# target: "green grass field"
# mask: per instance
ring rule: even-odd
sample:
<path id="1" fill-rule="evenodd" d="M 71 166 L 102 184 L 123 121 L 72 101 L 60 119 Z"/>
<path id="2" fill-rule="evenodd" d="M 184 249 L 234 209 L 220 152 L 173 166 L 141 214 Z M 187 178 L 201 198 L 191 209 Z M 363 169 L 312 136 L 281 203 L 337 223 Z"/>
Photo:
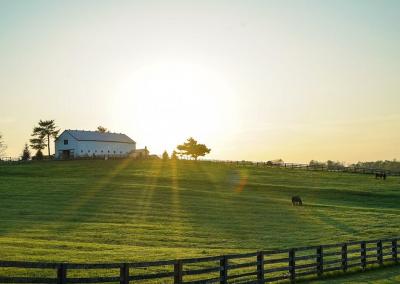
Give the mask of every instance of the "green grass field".
<path id="1" fill-rule="evenodd" d="M 176 162 L 146 161 L 98 161 L 35 162 L 24 164 L 0 165 L 0 238 L 1 260 L 76 262 L 115 262 L 182 258 L 254 251 L 262 249 L 282 248 L 340 242 L 345 241 L 400 236 L 400 178 L 391 177 L 385 181 L 375 180 L 374 176 L 340 173 L 318 172 L 270 168 L 238 167 L 206 162 L 180 161 Z M 301 195 L 305 207 L 292 207 L 291 195 Z"/>
<path id="2" fill-rule="evenodd" d="M 328 283 L 333 284 L 353 284 L 357 283 L 370 284 L 395 284 L 400 283 L 400 270 L 399 266 L 389 266 L 387 267 L 374 269 L 372 270 L 368 270 L 364 272 L 356 272 L 348 274 L 336 275 L 333 277 L 328 277 L 323 280 L 318 280 L 307 282 L 313 284 L 324 284 Z"/>

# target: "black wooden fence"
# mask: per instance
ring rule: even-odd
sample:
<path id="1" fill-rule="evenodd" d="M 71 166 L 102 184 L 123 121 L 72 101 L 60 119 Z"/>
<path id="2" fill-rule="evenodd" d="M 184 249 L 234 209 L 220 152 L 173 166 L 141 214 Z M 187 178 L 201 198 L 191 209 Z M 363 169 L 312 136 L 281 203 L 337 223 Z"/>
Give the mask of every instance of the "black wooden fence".
<path id="1" fill-rule="evenodd" d="M 147 262 L 97 264 L 49 263 L 9 261 L 0 261 L 0 283 L 56 283 L 60 284 L 71 283 L 119 283 L 123 284 L 132 283 L 193 283 L 270 283 L 285 280 L 289 282 L 310 277 L 318 277 L 330 272 L 344 272 L 357 269 L 365 270 L 372 265 L 380 266 L 386 263 L 398 263 L 398 238 L 390 239 L 351 242 L 325 245 L 301 247 L 289 249 L 262 251 L 252 253 L 174 260 Z M 9 270 L 14 274 L 19 268 L 29 272 L 41 270 L 49 270 L 51 275 L 40 277 L 27 277 L 5 276 Z M 83 277 L 77 271 L 82 274 L 82 270 L 95 272 L 95 276 Z"/>
<path id="2" fill-rule="evenodd" d="M 370 168 L 355 166 L 329 166 L 325 164 L 315 164 L 315 165 L 295 163 L 283 163 L 264 162 L 244 161 L 216 160 L 212 160 L 202 159 L 202 161 L 206 161 L 210 162 L 219 163 L 238 166 L 244 166 L 267 167 L 272 167 L 292 169 L 298 169 L 314 171 L 344 172 L 348 173 L 369 174 L 384 173 L 389 176 L 400 176 L 400 171 L 389 170 L 380 168 Z"/>

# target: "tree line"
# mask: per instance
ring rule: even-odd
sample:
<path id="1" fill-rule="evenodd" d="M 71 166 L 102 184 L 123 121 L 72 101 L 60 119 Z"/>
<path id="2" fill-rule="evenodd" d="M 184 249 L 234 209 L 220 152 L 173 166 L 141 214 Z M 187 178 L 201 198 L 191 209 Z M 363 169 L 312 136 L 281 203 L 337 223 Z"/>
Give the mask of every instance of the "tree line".
<path id="1" fill-rule="evenodd" d="M 394 159 L 392 160 L 381 160 L 370 162 L 359 162 L 352 165 L 356 167 L 367 168 L 371 168 L 384 170 L 391 171 L 400 172 L 400 161 Z"/>
<path id="2" fill-rule="evenodd" d="M 400 162 L 395 159 L 391 160 L 382 160 L 366 162 L 359 162 L 348 165 L 351 167 L 359 168 L 376 169 L 391 171 L 400 172 Z M 327 169 L 338 170 L 343 169 L 347 166 L 342 162 L 329 160 L 325 162 L 315 161 L 317 160 L 312 160 L 308 163 L 310 167 L 326 167 Z"/>
<path id="3" fill-rule="evenodd" d="M 171 158 L 173 160 L 177 160 L 179 155 L 181 159 L 185 157 L 190 158 L 197 160 L 199 156 L 200 157 L 204 156 L 210 153 L 211 149 L 206 146 L 205 144 L 201 144 L 196 140 L 192 137 L 189 137 L 183 144 L 177 145 L 176 149 L 179 151 L 174 150 L 172 151 Z M 166 160 L 170 159 L 170 158 L 167 151 L 165 150 L 162 155 L 162 160 Z"/>
<path id="4" fill-rule="evenodd" d="M 48 157 L 51 157 L 51 141 L 57 139 L 60 132 L 60 130 L 56 125 L 55 120 L 40 120 L 37 125 L 34 126 L 29 143 L 25 143 L 21 156 L 21 160 L 29 160 L 32 158 L 39 160 L 44 159 L 43 150 L 47 149 L 47 153 Z M 211 149 L 204 144 L 199 143 L 192 136 L 183 143 L 176 146 L 176 148 L 172 152 L 170 157 L 166 150 L 162 155 L 162 159 L 166 160 L 170 159 L 174 160 L 186 158 L 191 158 L 195 160 L 210 153 Z M 4 153 L 6 148 L 7 148 L 4 142 L 3 137 L 0 132 L 0 158 Z M 108 133 L 111 131 L 103 126 L 98 126 L 96 130 L 101 133 Z M 30 148 L 36 151 L 34 156 L 31 158 Z"/>
<path id="5" fill-rule="evenodd" d="M 345 167 L 345 165 L 343 162 L 328 160 L 326 162 L 322 162 L 314 160 L 312 160 L 309 162 L 309 166 L 312 167 L 322 167 L 322 166 L 327 168 L 328 169 L 333 169 L 337 170 L 346 168 Z"/>
<path id="6" fill-rule="evenodd" d="M 49 157 L 50 155 L 50 143 L 51 139 L 56 139 L 60 131 L 56 125 L 54 120 L 40 120 L 37 126 L 33 127 L 32 137 L 30 140 L 30 147 L 36 151 L 35 158 L 38 159 L 42 159 L 43 155 L 42 151 L 47 147 Z M 172 152 L 170 157 L 167 151 L 164 151 L 162 155 L 162 160 L 176 160 L 179 158 L 191 158 L 195 160 L 210 153 L 211 149 L 204 144 L 200 144 L 195 138 L 190 137 L 183 143 L 177 146 Z M 382 160 L 366 162 L 359 162 L 351 164 L 352 167 L 367 168 L 379 169 L 393 171 L 400 171 L 400 161 L 394 159 L 392 160 Z M 329 160 L 325 162 L 314 160 L 310 160 L 309 165 L 313 167 L 319 167 L 323 166 L 329 169 L 342 169 L 347 166 L 342 162 Z M 21 156 L 22 160 L 28 160 L 32 157 L 27 142 L 24 146 Z M 2 134 L 0 132 L 0 158 L 4 155 L 7 148 Z M 107 133 L 111 131 L 103 126 L 98 126 L 96 131 L 103 133 Z M 269 161 L 266 164 L 277 164 L 285 162 L 281 159 Z"/>

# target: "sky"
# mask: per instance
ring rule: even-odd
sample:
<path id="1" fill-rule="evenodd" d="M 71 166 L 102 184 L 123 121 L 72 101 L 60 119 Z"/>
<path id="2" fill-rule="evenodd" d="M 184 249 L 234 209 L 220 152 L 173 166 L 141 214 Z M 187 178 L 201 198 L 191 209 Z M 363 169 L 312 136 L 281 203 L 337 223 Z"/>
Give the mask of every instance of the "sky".
<path id="1" fill-rule="evenodd" d="M 213 149 L 207 158 L 216 159 L 264 161 L 281 158 L 288 162 L 300 162 L 333 160 L 350 162 L 400 158 L 400 1 L 337 0 L 325 1 L 263 1 L 100 1 L 0 1 L 0 130 L 8 147 L 7 156 L 19 156 L 35 125 L 41 119 L 54 119 L 60 129 L 75 129 L 94 130 L 101 124 L 114 132 L 125 133 L 135 140 L 139 148 L 147 146 L 152 153 L 160 154 L 165 150 L 170 152 L 190 135 Z"/>

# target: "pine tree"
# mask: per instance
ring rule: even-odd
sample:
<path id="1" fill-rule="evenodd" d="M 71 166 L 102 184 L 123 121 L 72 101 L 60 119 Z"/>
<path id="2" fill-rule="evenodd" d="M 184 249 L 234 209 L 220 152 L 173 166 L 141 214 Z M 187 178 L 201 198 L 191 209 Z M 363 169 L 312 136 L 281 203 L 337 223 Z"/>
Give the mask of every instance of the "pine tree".
<path id="1" fill-rule="evenodd" d="M 165 161 L 169 160 L 169 156 L 166 150 L 165 150 L 162 155 L 163 162 L 164 161 Z"/>
<path id="2" fill-rule="evenodd" d="M 21 159 L 25 161 L 29 160 L 31 158 L 31 154 L 29 150 L 28 144 L 26 143 L 23 150 L 22 154 Z"/>
<path id="3" fill-rule="evenodd" d="M 36 157 L 39 152 L 40 152 L 43 157 L 42 151 L 46 146 L 43 138 L 37 137 L 39 138 L 34 138 L 30 139 L 30 147 L 35 150 L 36 150 Z"/>
<path id="4" fill-rule="evenodd" d="M 172 154 L 171 155 L 171 160 L 177 160 L 178 158 L 176 150 L 173 150 Z"/>
<path id="5" fill-rule="evenodd" d="M 54 120 L 50 120 L 44 121 L 40 120 L 39 122 L 39 126 L 34 127 L 33 131 L 32 136 L 36 138 L 32 139 L 31 138 L 31 143 L 33 143 L 32 140 L 36 140 L 38 143 L 41 139 L 43 143 L 47 142 L 48 156 L 50 156 L 50 140 L 51 138 L 55 139 L 57 136 L 60 130 L 56 127 Z M 40 150 L 44 149 L 45 148 L 41 148 Z"/>
<path id="6" fill-rule="evenodd" d="M 41 150 L 40 149 L 38 150 L 37 151 L 35 155 L 35 158 L 38 160 L 42 160 L 43 158 L 43 154 Z"/>
<path id="7" fill-rule="evenodd" d="M 3 137 L 1 133 L 0 134 L 0 156 L 1 158 L 4 154 L 7 147 L 6 146 L 3 140 Z"/>

